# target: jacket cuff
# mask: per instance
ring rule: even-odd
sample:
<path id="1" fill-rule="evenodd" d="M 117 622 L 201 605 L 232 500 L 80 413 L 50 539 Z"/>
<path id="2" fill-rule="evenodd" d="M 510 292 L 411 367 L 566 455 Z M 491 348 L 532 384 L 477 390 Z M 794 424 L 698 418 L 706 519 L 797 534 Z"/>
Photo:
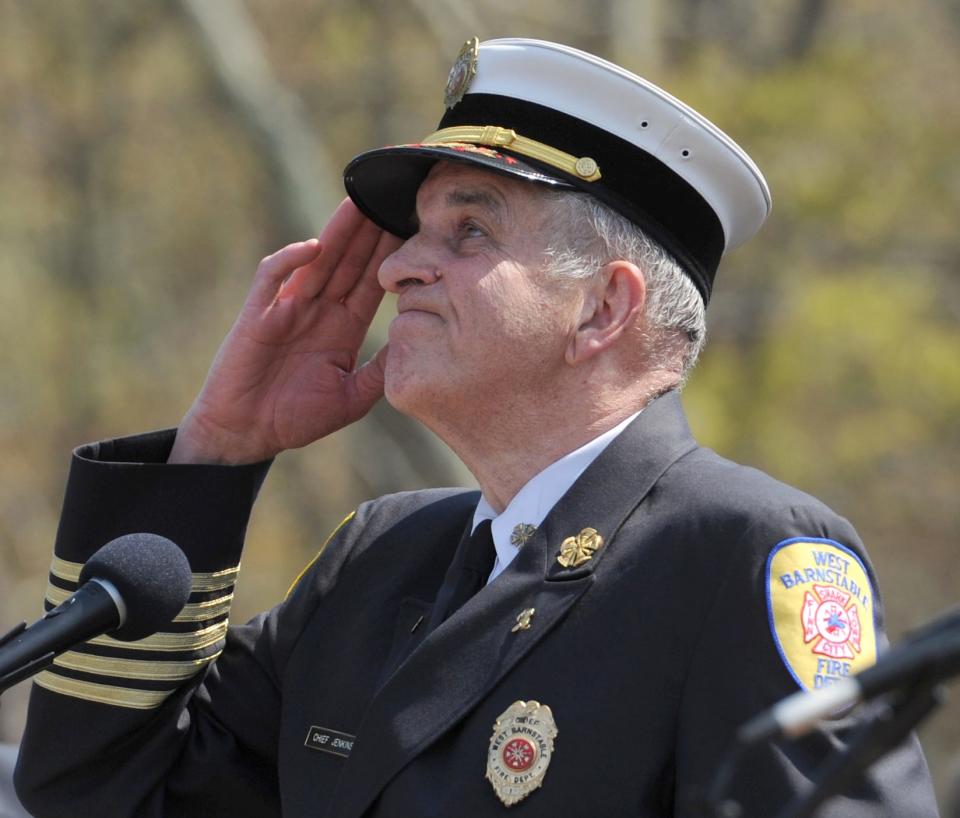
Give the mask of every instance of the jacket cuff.
<path id="1" fill-rule="evenodd" d="M 100 636 L 56 658 L 54 664 L 36 678 L 37 684 L 54 692 L 111 705 L 145 709 L 159 706 L 171 693 L 217 657 L 223 647 L 246 528 L 256 496 L 271 462 L 237 466 L 166 463 L 175 435 L 174 429 L 80 446 L 73 454 L 47 591 L 46 609 L 57 606 L 77 589 L 80 571 L 88 558 L 106 542 L 128 533 L 149 532 L 169 538 L 185 552 L 193 573 L 192 593 L 186 606 L 165 631 L 131 643 Z"/>

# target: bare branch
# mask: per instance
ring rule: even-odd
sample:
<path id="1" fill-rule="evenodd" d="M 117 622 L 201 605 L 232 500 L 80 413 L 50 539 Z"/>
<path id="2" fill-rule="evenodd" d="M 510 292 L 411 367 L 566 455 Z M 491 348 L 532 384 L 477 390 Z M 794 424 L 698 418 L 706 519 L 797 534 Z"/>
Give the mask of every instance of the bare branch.
<path id="1" fill-rule="evenodd" d="M 308 125 L 297 97 L 281 85 L 273 74 L 263 42 L 245 7 L 237 0 L 219 0 L 216 4 L 198 0 L 180 0 L 180 4 L 203 45 L 203 51 L 218 81 L 244 124 L 259 140 L 280 189 L 279 204 L 285 211 L 280 217 L 291 237 L 312 236 L 338 202 L 339 175 L 333 172 L 329 154 Z"/>
<path id="2" fill-rule="evenodd" d="M 825 17 L 827 9 L 827 0 L 799 0 L 795 8 L 792 20 L 788 30 L 784 47 L 784 54 L 787 59 L 796 60 L 802 59 L 807 54 L 814 44 Z"/>

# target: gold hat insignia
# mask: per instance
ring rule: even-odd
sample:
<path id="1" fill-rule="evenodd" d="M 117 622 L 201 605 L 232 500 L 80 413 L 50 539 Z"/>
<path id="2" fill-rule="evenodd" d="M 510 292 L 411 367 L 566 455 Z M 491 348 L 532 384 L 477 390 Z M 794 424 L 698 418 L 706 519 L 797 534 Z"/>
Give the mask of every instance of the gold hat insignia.
<path id="1" fill-rule="evenodd" d="M 454 107 L 465 95 L 477 71 L 479 43 L 478 37 L 473 37 L 465 42 L 450 70 L 444 93 L 444 104 L 447 109 Z"/>

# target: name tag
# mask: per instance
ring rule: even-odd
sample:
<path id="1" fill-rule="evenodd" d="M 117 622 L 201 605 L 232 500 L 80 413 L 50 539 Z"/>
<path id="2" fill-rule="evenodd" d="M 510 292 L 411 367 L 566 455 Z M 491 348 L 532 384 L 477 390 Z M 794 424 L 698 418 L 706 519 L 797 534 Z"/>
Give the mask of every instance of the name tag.
<path id="1" fill-rule="evenodd" d="M 346 758 L 351 753 L 356 736 L 319 726 L 310 726 L 305 742 L 306 747 Z"/>

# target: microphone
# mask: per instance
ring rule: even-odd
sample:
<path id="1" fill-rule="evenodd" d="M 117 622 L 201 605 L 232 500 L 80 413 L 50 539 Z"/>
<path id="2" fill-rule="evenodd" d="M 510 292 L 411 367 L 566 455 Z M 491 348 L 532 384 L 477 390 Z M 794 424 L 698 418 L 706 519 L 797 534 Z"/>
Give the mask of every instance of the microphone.
<path id="1" fill-rule="evenodd" d="M 135 533 L 122 536 L 107 543 L 91 556 L 81 571 L 78 591 L 27 629 L 24 622 L 0 641 L 0 692 L 49 665 L 57 655 L 105 632 L 122 641 L 134 641 L 150 635 L 167 625 L 184 607 L 191 593 L 192 577 L 188 559 L 174 542 L 155 534 Z"/>
<path id="2" fill-rule="evenodd" d="M 934 683 L 960 673 L 960 607 L 949 611 L 912 633 L 903 641 L 880 658 L 874 666 L 829 686 L 811 691 L 801 691 L 786 698 L 744 724 L 739 730 L 737 736 L 739 742 L 748 745 L 781 736 L 793 738 L 805 735 L 821 720 L 829 717 L 846 708 L 888 692 L 908 688 L 921 682 Z"/>

